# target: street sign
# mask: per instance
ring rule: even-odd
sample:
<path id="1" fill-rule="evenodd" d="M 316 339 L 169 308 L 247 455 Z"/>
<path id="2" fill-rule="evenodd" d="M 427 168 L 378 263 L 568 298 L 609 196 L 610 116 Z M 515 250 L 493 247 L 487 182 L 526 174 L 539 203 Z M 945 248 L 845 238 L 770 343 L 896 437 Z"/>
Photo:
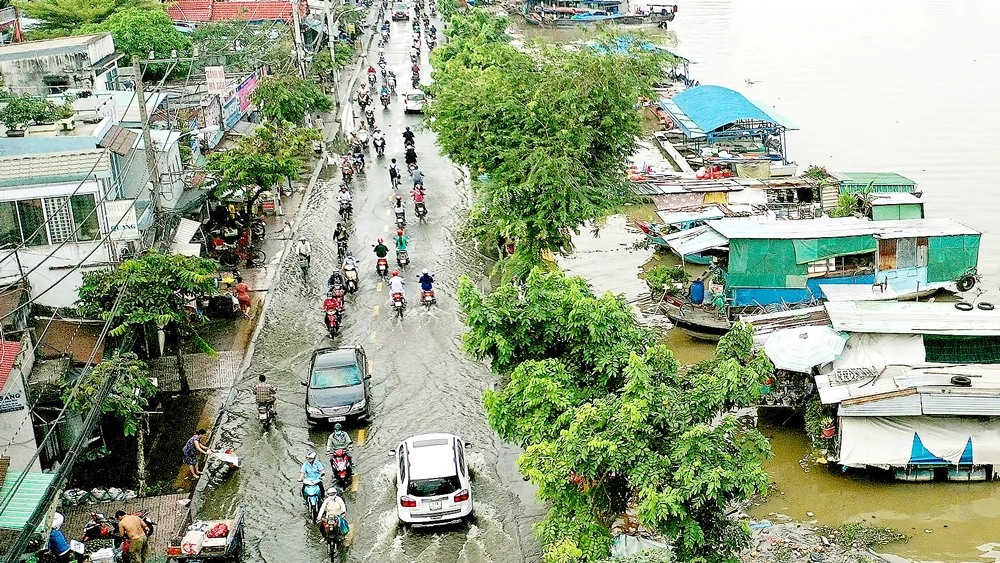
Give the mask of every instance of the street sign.
<path id="1" fill-rule="evenodd" d="M 131 199 L 123 199 L 104 202 L 107 223 L 110 230 L 110 240 L 115 241 L 139 240 L 140 234 L 134 206 L 135 200 Z"/>
<path id="2" fill-rule="evenodd" d="M 225 68 L 222 66 L 206 66 L 205 70 L 209 94 L 215 94 L 220 95 L 226 92 L 226 85 Z"/>

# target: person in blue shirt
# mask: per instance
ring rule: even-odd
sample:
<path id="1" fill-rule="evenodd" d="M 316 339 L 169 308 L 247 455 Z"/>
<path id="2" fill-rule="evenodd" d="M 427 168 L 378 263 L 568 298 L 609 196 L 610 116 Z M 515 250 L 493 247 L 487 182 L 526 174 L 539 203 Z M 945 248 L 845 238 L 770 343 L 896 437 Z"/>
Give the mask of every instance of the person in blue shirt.
<path id="1" fill-rule="evenodd" d="M 433 290 L 433 283 L 434 279 L 432 275 L 428 273 L 428 271 L 426 268 L 422 270 L 422 275 L 417 279 L 421 285 L 421 290 L 427 292 Z"/>
<path id="2" fill-rule="evenodd" d="M 317 461 L 317 455 L 315 451 L 309 451 L 306 456 L 306 460 L 301 469 L 298 482 L 303 483 L 302 490 L 302 495 L 305 499 L 305 481 L 318 481 L 321 498 L 326 495 L 323 480 L 325 473 L 325 469 L 321 462 Z"/>
<path id="3" fill-rule="evenodd" d="M 49 535 L 48 547 L 50 552 L 58 563 L 70 563 L 72 556 L 70 545 L 65 535 L 61 530 L 61 527 L 64 522 L 64 516 L 60 513 L 56 512 L 53 518 L 52 529 Z"/>

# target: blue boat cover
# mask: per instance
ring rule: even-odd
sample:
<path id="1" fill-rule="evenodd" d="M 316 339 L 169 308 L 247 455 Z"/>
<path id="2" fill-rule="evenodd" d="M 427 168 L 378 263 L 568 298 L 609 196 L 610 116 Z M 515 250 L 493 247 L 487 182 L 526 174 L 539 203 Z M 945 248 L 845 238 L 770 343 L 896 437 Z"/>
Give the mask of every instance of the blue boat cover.
<path id="1" fill-rule="evenodd" d="M 960 459 L 959 462 L 960 465 L 973 465 L 973 449 L 972 438 L 970 437 L 967 442 L 966 446 Z"/>
<path id="2" fill-rule="evenodd" d="M 936 456 L 928 450 L 923 444 L 918 434 L 914 432 L 909 464 L 936 464 L 951 465 L 948 461 Z M 971 439 L 970 446 L 971 448 Z"/>
<path id="3" fill-rule="evenodd" d="M 674 96 L 672 100 L 680 110 L 704 132 L 710 132 L 737 121 L 752 120 L 771 123 L 789 129 L 794 128 L 771 108 L 754 103 L 736 91 L 723 87 L 711 85 L 702 85 L 684 91 Z"/>

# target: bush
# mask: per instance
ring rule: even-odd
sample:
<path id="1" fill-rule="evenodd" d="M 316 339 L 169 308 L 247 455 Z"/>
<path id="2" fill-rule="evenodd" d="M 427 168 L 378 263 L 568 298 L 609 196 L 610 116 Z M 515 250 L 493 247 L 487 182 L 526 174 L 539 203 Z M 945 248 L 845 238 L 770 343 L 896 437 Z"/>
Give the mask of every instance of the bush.
<path id="1" fill-rule="evenodd" d="M 833 541 L 839 545 L 859 549 L 868 549 L 906 540 L 907 536 L 895 529 L 884 527 L 868 526 L 861 522 L 848 522 L 838 528 L 834 528 L 825 526 L 820 528 L 819 533 L 825 536 L 834 536 Z"/>
<path id="2" fill-rule="evenodd" d="M 676 283 L 684 283 L 688 281 L 688 277 L 685 271 L 679 266 L 656 265 L 646 273 L 646 282 L 653 294 L 658 295 L 663 294 L 665 290 L 669 294 L 674 294 L 679 291 L 672 285 Z"/>

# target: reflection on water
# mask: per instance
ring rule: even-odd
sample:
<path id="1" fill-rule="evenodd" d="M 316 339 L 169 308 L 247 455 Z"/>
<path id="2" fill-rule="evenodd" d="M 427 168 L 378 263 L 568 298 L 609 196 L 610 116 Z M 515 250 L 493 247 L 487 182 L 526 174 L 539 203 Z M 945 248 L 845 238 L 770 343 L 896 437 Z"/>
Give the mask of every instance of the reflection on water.
<path id="1" fill-rule="evenodd" d="M 762 505 L 750 511 L 752 516 L 766 518 L 769 513 L 781 513 L 796 519 L 810 520 L 806 512 L 813 512 L 819 524 L 837 526 L 844 522 L 865 520 L 869 524 L 894 527 L 911 537 L 907 543 L 888 546 L 884 551 L 919 559 L 939 559 L 947 561 L 976 560 L 981 554 L 975 547 L 997 539 L 1000 522 L 997 505 L 1000 500 L 1000 489 L 991 483 L 902 483 L 869 474 L 842 473 L 826 466 L 810 466 L 807 474 L 797 463 L 809 450 L 808 441 L 801 429 L 801 418 L 788 420 L 788 410 L 776 409 L 771 413 L 761 412 L 760 429 L 769 438 L 775 457 L 765 463 L 765 468 L 778 488 Z"/>

